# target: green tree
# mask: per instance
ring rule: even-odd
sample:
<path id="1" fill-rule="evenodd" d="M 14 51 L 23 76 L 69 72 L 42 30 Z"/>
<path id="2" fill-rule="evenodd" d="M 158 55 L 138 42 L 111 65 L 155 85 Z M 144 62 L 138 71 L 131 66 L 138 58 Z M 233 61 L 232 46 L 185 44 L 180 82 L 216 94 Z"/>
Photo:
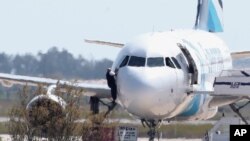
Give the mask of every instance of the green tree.
<path id="1" fill-rule="evenodd" d="M 39 61 L 32 55 L 30 54 L 26 54 L 24 55 L 16 55 L 13 60 L 13 67 L 15 71 L 16 74 L 23 75 L 28 75 L 26 74 L 33 75 L 37 75 L 39 74 L 38 69 L 38 65 Z"/>
<path id="2" fill-rule="evenodd" d="M 6 73 L 11 73 L 12 69 L 11 56 L 8 55 L 4 53 L 0 53 L 0 71 Z"/>

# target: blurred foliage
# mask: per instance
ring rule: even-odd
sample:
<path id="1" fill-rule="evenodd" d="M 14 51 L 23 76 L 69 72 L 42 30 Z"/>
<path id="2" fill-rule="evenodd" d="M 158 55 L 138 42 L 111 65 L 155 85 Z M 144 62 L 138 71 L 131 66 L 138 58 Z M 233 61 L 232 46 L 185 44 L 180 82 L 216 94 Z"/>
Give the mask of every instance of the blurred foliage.
<path id="1" fill-rule="evenodd" d="M 65 108 L 65 109 L 56 102 L 48 99 L 41 99 L 34 103 L 31 108 L 27 109 L 26 106 L 30 100 L 29 95 L 31 93 L 36 96 L 46 93 L 42 87 L 39 87 L 35 90 L 30 89 L 30 87 L 25 86 L 19 92 L 20 100 L 11 110 L 9 115 L 10 121 L 8 124 L 9 133 L 12 135 L 12 139 L 19 141 L 26 139 L 31 140 L 36 140 L 36 137 L 44 137 L 50 140 L 74 140 L 72 134 L 78 132 L 74 129 L 76 129 L 76 125 L 73 121 L 79 118 L 78 103 L 78 98 L 79 93 L 71 91 L 71 89 L 67 89 L 67 96 L 65 100 L 69 103 Z M 61 96 L 65 95 L 61 92 L 56 92 L 59 90 L 56 90 L 55 95 Z"/>
<path id="2" fill-rule="evenodd" d="M 66 107 L 64 108 L 57 103 L 47 99 L 43 99 L 39 100 L 33 104 L 31 108 L 25 108 L 30 100 L 29 94 L 32 93 L 36 96 L 46 93 L 45 92 L 42 86 L 36 89 L 30 89 L 30 87 L 25 86 L 19 92 L 19 100 L 17 104 L 12 108 L 9 114 L 10 121 L 7 125 L 9 134 L 11 135 L 13 140 L 18 141 L 22 141 L 26 139 L 34 141 L 39 139 L 44 138 L 50 141 L 71 141 L 80 140 L 96 141 L 100 140 L 104 138 L 109 138 L 114 137 L 107 134 L 107 130 L 115 131 L 111 128 L 107 128 L 109 127 L 103 123 L 105 119 L 102 112 L 100 115 L 88 115 L 87 120 L 80 122 L 75 122 L 80 119 L 81 112 L 80 103 L 80 96 L 83 92 L 80 90 L 76 90 L 71 87 L 63 86 L 55 90 L 55 95 L 62 97 L 67 103 Z M 62 93 L 61 89 L 65 90 Z"/>
<path id="3" fill-rule="evenodd" d="M 112 61 L 107 59 L 99 60 L 88 60 L 80 55 L 78 57 L 74 57 L 71 53 L 64 49 L 59 51 L 57 47 L 52 47 L 45 53 L 40 52 L 36 55 L 29 54 L 19 55 L 20 54 L 14 55 L 9 55 L 4 53 L 0 53 L 0 72 L 8 73 L 12 73 L 22 75 L 26 75 L 57 78 L 74 79 L 100 79 L 105 78 L 106 69 L 112 66 Z"/>

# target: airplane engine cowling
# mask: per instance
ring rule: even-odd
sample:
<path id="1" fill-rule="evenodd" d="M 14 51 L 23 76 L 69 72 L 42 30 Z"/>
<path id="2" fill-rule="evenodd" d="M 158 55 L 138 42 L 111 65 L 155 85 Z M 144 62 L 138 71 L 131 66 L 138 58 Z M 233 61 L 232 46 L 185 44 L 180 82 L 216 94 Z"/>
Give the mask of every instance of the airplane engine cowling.
<path id="1" fill-rule="evenodd" d="M 13 86 L 13 85 L 14 84 L 9 81 L 5 80 L 1 80 L 0 83 L 2 86 L 9 88 Z"/>
<path id="2" fill-rule="evenodd" d="M 66 102 L 60 97 L 52 94 L 46 95 L 41 94 L 33 98 L 27 105 L 26 109 L 28 112 L 28 119 L 29 123 L 33 126 L 38 126 L 45 125 L 49 122 L 55 120 L 56 117 L 58 119 L 66 117 L 65 116 L 64 111 L 66 104 Z"/>
<path id="3" fill-rule="evenodd" d="M 196 116 L 196 120 L 206 120 L 211 118 L 215 116 L 218 110 L 218 107 L 210 107 L 212 108 L 207 108 L 206 110 L 202 112 L 197 115 Z"/>

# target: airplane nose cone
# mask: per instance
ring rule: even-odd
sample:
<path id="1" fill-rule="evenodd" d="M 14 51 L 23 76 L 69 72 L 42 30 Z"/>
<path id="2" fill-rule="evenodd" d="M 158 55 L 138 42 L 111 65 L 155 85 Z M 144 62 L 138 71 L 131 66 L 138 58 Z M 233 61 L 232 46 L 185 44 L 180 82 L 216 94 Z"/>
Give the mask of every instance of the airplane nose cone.
<path id="1" fill-rule="evenodd" d="M 159 117 L 165 117 L 171 112 L 175 109 L 176 105 L 174 92 L 176 87 L 176 75 L 173 70 L 169 70 L 165 68 L 150 68 L 146 69 L 141 67 L 127 67 L 120 70 L 119 71 L 117 79 L 119 98 L 123 106 L 131 113 L 138 116 L 143 117 L 152 118 L 157 116 Z"/>

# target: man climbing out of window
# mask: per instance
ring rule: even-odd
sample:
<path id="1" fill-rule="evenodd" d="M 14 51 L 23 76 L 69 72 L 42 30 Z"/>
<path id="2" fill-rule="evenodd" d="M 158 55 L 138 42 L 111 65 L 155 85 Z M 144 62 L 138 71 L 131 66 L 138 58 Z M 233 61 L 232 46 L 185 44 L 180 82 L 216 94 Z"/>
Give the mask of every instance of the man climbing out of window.
<path id="1" fill-rule="evenodd" d="M 112 100 L 113 98 L 112 104 L 115 105 L 115 101 L 117 97 L 117 87 L 115 79 L 115 73 L 112 71 L 110 70 L 112 69 L 108 68 L 107 71 L 106 75 L 107 83 L 109 87 L 110 89 L 111 87 L 111 92 Z"/>

